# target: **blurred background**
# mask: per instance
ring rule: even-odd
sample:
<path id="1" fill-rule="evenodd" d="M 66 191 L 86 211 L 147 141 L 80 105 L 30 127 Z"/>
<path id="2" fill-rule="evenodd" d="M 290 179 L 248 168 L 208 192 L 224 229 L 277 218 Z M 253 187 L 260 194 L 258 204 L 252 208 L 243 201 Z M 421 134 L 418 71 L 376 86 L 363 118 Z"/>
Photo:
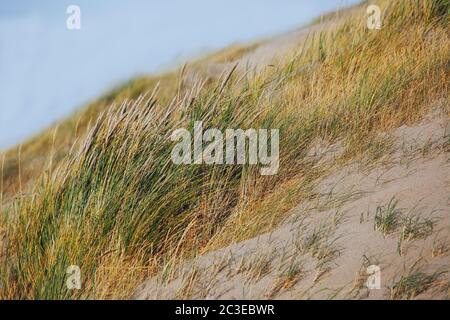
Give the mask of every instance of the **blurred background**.
<path id="1" fill-rule="evenodd" d="M 48 126 L 109 89 L 137 75 L 159 72 L 197 56 L 236 43 L 243 43 L 261 38 L 268 37 L 296 28 L 325 13 L 360 1 L 354 0 L 222 0 L 130 0 L 126 1 L 116 0 L 91 1 L 87 0 L 58 1 L 48 0 L 16 0 L 0 2 L 0 151 L 13 146 Z M 81 10 L 81 30 L 70 30 L 65 26 L 69 15 L 66 10 L 69 5 L 78 5 Z"/>

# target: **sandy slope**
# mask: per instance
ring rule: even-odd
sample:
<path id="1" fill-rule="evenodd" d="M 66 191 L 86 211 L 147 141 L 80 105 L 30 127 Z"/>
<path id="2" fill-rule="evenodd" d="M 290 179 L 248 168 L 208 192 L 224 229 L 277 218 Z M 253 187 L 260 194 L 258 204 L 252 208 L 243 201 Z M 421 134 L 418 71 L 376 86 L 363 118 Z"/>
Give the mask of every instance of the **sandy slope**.
<path id="1" fill-rule="evenodd" d="M 255 299 L 356 298 L 380 299 L 385 298 L 405 298 L 412 293 L 418 297 L 449 298 L 450 279 L 450 209 L 449 205 L 450 183 L 449 138 L 448 115 L 436 111 L 425 118 L 422 122 L 410 127 L 404 126 L 392 132 L 382 134 L 393 143 L 392 152 L 373 165 L 369 166 L 357 162 L 336 171 L 318 183 L 315 191 L 321 196 L 307 203 L 301 203 L 289 213 L 285 223 L 271 232 L 185 262 L 175 270 L 172 277 L 164 278 L 160 275 L 146 281 L 135 291 L 134 298 L 141 299 L 176 298 Z M 324 23 L 294 31 L 266 42 L 232 63 L 210 64 L 207 68 L 207 76 L 216 77 L 237 63 L 240 72 L 257 72 L 301 45 L 304 40 L 314 32 L 340 22 L 335 19 Z M 397 225 L 387 236 L 375 228 L 375 215 L 377 211 L 385 212 L 391 200 L 391 204 L 398 200 L 395 210 L 398 221 Z M 340 145 L 325 147 L 321 145 L 310 151 L 310 156 L 319 157 L 324 161 L 332 161 L 341 151 Z M 381 271 L 381 289 L 367 289 L 366 284 L 369 265 L 377 265 Z M 404 239 L 407 218 L 414 222 L 418 235 Z M 397 285 L 402 276 L 404 281 Z M 440 104 L 449 103 L 444 100 Z"/>
<path id="2" fill-rule="evenodd" d="M 326 21 L 317 23 L 291 31 L 261 42 L 255 49 L 251 50 L 238 59 L 228 62 L 221 63 L 206 61 L 201 65 L 201 70 L 190 68 L 185 76 L 185 82 L 193 84 L 200 79 L 211 78 L 218 78 L 222 75 L 227 73 L 236 66 L 237 70 L 242 74 L 246 73 L 249 77 L 267 68 L 271 68 L 279 61 L 289 55 L 294 56 L 303 45 L 307 39 L 317 36 L 320 32 L 328 29 L 341 23 L 346 20 L 337 15 L 330 18 Z M 349 12 L 358 10 L 357 7 L 347 9 Z"/>
<path id="3" fill-rule="evenodd" d="M 267 298 L 365 298 L 376 299 L 394 297 L 403 299 L 401 287 L 395 285 L 402 276 L 412 275 L 409 279 L 440 273 L 429 283 L 423 282 L 418 285 L 418 297 L 442 298 L 449 297 L 450 243 L 450 213 L 449 202 L 450 188 L 449 135 L 448 116 L 436 112 L 427 116 L 421 123 L 410 127 L 404 126 L 388 134 L 394 143 L 394 150 L 375 166 L 368 167 L 356 162 L 331 174 L 319 183 L 316 191 L 323 196 L 309 203 L 302 203 L 292 211 L 284 224 L 272 232 L 199 257 L 194 261 L 186 262 L 169 281 L 163 281 L 158 277 L 149 280 L 136 290 L 134 298 L 143 299 L 168 298 L 217 298 L 221 299 L 250 298 L 262 299 Z M 375 230 L 374 217 L 378 207 L 383 210 L 393 198 L 399 201 L 397 206 L 399 221 L 404 221 L 405 217 L 415 217 L 421 222 L 433 220 L 432 231 L 422 227 L 423 234 L 414 239 L 400 241 L 404 225 L 400 222 L 393 232 L 385 236 L 379 230 Z M 378 265 L 381 270 L 381 289 L 367 290 L 366 285 L 368 265 Z M 324 161 L 332 161 L 340 147 L 321 149 Z"/>

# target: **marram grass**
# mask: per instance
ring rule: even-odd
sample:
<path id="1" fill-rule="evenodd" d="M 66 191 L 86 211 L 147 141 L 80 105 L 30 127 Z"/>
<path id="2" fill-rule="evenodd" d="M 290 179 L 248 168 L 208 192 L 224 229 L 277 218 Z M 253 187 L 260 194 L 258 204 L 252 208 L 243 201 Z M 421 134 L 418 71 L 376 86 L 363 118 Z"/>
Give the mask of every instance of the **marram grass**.
<path id="1" fill-rule="evenodd" d="M 346 151 L 335 165 L 341 165 L 353 158 L 367 156 L 376 140 L 376 133 L 419 119 L 436 99 L 448 96 L 448 83 L 450 47 L 446 1 L 379 1 L 383 11 L 383 29 L 367 30 L 364 12 L 348 13 L 344 22 L 318 34 L 310 35 L 304 45 L 274 68 L 253 76 L 241 76 L 235 70 L 217 80 L 186 85 L 173 73 L 158 86 L 150 80 L 138 80 L 86 110 L 79 120 L 66 121 L 54 136 L 50 131 L 26 146 L 26 159 L 54 148 L 48 170 L 41 169 L 39 179 L 29 178 L 35 184 L 27 191 L 23 185 L 2 208 L 0 230 L 5 238 L 0 257 L 0 297 L 6 299 L 63 299 L 128 298 L 142 280 L 158 271 L 167 270 L 181 259 L 268 231 L 280 221 L 282 214 L 310 195 L 315 180 L 330 169 L 306 157 L 309 147 L 319 139 L 330 142 L 342 140 Z M 245 165 L 174 165 L 169 155 L 173 146 L 169 135 L 177 128 L 192 128 L 194 121 L 201 121 L 209 128 L 280 128 L 280 168 L 277 176 L 260 176 L 258 167 Z M 82 290 L 68 290 L 66 269 L 69 265 L 79 265 L 82 273 Z M 26 178 L 18 174 L 20 166 L 2 169 L 2 179 L 13 185 Z M 116 106 L 107 107 L 114 101 L 123 100 L 122 95 L 131 98 Z M 81 128 L 89 128 L 88 134 L 80 134 Z"/>

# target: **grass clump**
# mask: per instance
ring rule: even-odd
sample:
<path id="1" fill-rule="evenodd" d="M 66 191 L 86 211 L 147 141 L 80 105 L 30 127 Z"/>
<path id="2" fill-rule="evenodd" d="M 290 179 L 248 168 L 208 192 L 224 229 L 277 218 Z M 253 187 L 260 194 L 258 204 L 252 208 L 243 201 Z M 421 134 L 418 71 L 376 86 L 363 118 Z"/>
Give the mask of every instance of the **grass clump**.
<path id="1" fill-rule="evenodd" d="M 387 206 L 379 206 L 377 207 L 374 219 L 375 222 L 374 225 L 375 230 L 381 231 L 385 237 L 396 230 L 401 220 L 401 209 L 397 208 L 398 200 L 393 199 L 392 197 Z"/>
<path id="2" fill-rule="evenodd" d="M 410 241 L 416 239 L 421 239 L 425 238 L 429 236 L 433 233 L 435 222 L 433 219 L 414 214 L 405 216 L 401 233 L 402 237 L 405 241 Z"/>
<path id="3" fill-rule="evenodd" d="M 417 261 L 407 270 L 402 274 L 400 278 L 390 289 L 390 299 L 399 300 L 412 299 L 425 292 L 432 287 L 434 283 L 438 280 L 442 273 L 443 272 L 437 272 L 429 274 L 421 270 Z"/>
<path id="4" fill-rule="evenodd" d="M 428 217 L 424 217 L 419 214 L 412 212 L 403 218 L 398 244 L 398 253 L 402 256 L 403 247 L 403 243 L 418 239 L 424 239 L 430 236 L 433 232 L 436 220 Z"/>

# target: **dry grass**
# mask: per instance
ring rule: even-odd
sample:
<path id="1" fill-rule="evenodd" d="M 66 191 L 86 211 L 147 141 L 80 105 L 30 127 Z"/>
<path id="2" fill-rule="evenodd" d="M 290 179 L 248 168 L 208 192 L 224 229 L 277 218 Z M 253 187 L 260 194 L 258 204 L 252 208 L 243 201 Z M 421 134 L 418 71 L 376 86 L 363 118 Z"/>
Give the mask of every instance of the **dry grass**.
<path id="1" fill-rule="evenodd" d="M 412 299 L 425 292 L 431 288 L 433 284 L 437 283 L 439 278 L 444 272 L 437 272 L 430 274 L 422 271 L 420 267 L 420 261 L 418 261 L 403 272 L 397 282 L 394 283 L 390 288 L 390 299 L 395 300 L 399 300 Z"/>
<path id="2" fill-rule="evenodd" d="M 428 102 L 441 97 L 448 92 L 450 45 L 445 1 L 379 1 L 384 11 L 383 29 L 375 32 L 366 28 L 365 13 L 349 15 L 343 25 L 311 36 L 292 59 L 288 59 L 278 67 L 249 79 L 232 74 L 211 83 L 202 82 L 184 88 L 182 79 L 172 74 L 160 79 L 141 79 L 103 98 L 80 115 L 63 123 L 55 135 L 52 130 L 23 146 L 20 159 L 15 150 L 8 153 L 3 173 L 5 190 L 16 196 L 10 207 L 4 205 L 1 224 L 8 239 L 8 249 L 0 273 L 0 298 L 38 299 L 125 298 L 144 277 L 172 261 L 246 238 L 273 228 L 287 210 L 310 195 L 310 185 L 328 169 L 305 157 L 309 148 L 318 138 L 331 143 L 341 139 L 345 151 L 337 163 L 342 164 L 356 157 L 372 157 L 377 133 L 417 120 L 427 111 Z M 170 161 L 171 144 L 170 135 L 175 128 L 192 127 L 196 120 L 202 120 L 206 127 L 225 128 L 280 128 L 280 170 L 276 176 L 260 176 L 257 166 L 209 166 L 205 165 L 177 166 Z M 80 265 L 84 285 L 81 290 L 68 290 L 65 285 L 68 265 Z M 189 294 L 195 281 L 195 274 L 187 278 L 181 297 Z M 16 193 L 38 174 L 42 175 L 29 192 Z M 114 107 L 105 107 L 125 96 L 134 99 Z M 156 86 L 156 80 L 161 80 L 160 89 L 152 94 L 140 95 Z M 396 285 L 394 297 L 410 291 Z M 333 255 L 326 251 L 319 255 L 324 260 Z M 45 156 L 52 149 L 50 160 Z"/>
<path id="3" fill-rule="evenodd" d="M 242 45 L 236 44 L 229 46 L 229 47 L 212 54 L 199 61 L 200 63 L 204 62 L 213 63 L 227 63 L 234 62 L 241 58 L 246 54 L 258 48 L 261 44 L 261 42 L 256 42 L 249 45 Z"/>

